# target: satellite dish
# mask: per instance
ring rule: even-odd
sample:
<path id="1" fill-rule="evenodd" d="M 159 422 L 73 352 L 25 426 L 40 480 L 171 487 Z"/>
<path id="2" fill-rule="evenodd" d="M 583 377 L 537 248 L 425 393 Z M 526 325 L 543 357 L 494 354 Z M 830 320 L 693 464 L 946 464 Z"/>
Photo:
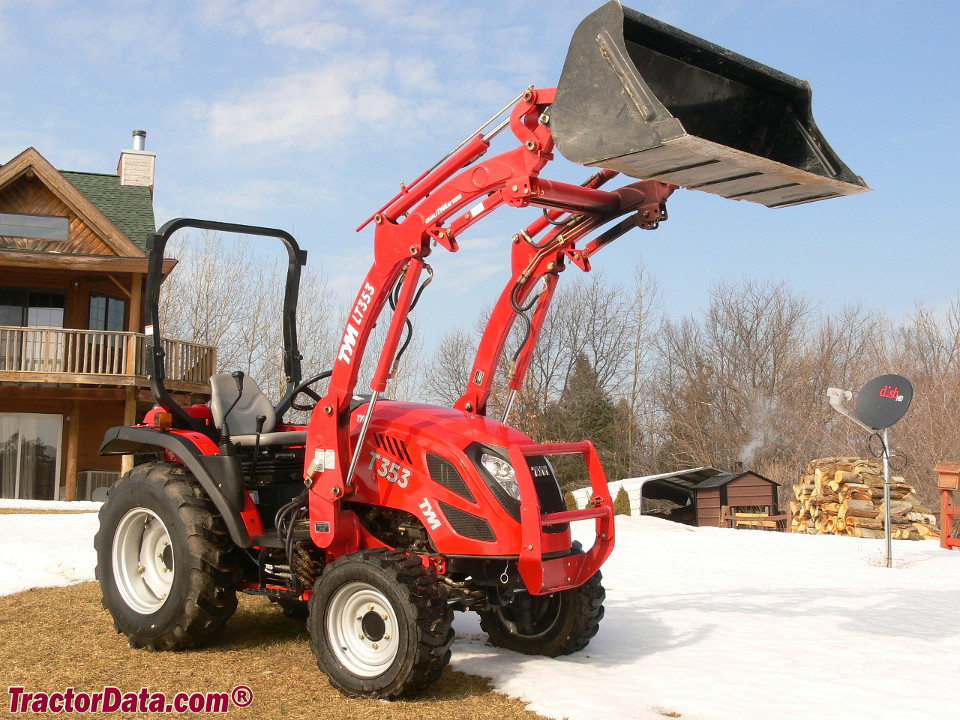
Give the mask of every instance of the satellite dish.
<path id="1" fill-rule="evenodd" d="M 874 430 L 881 430 L 891 427 L 901 419 L 907 411 L 913 399 L 913 387 L 909 380 L 899 375 L 887 374 L 876 378 L 867 383 L 859 392 L 856 402 L 856 412 L 862 422 Z"/>

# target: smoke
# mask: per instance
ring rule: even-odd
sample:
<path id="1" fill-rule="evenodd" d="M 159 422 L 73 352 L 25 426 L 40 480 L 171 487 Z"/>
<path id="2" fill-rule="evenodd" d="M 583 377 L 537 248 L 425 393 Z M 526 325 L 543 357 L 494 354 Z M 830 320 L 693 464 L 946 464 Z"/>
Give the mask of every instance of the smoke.
<path id="1" fill-rule="evenodd" d="M 744 469 L 755 467 L 761 451 L 778 440 L 779 434 L 776 425 L 776 420 L 780 414 L 780 403 L 777 397 L 755 396 L 749 400 L 749 407 L 744 417 L 745 426 L 748 430 L 748 440 L 741 448 L 738 454 L 738 460 Z"/>

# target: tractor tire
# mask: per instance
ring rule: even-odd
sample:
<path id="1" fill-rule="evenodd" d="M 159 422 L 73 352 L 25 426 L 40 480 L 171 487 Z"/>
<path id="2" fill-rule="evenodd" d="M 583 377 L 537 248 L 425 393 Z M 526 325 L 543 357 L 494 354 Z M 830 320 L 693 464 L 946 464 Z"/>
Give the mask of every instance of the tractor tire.
<path id="1" fill-rule="evenodd" d="M 170 462 L 151 462 L 135 467 L 113 486 L 99 514 L 100 526 L 94 541 L 97 554 L 96 578 L 101 582 L 103 606 L 111 612 L 117 632 L 127 635 L 131 647 L 173 651 L 208 645 L 217 639 L 237 606 L 235 583 L 239 573 L 238 553 L 217 510 L 187 469 Z"/>
<path id="2" fill-rule="evenodd" d="M 593 577 L 579 587 L 539 596 L 523 592 L 516 593 L 509 604 L 479 613 L 481 629 L 486 632 L 492 645 L 525 654 L 553 657 L 572 653 L 583 649 L 597 633 L 604 611 L 605 591 L 601 583 L 601 575 L 598 571 Z"/>
<path id="3" fill-rule="evenodd" d="M 343 556 L 328 566 L 316 583 L 309 604 L 307 624 L 311 637 L 311 646 L 321 670 L 326 673 L 332 685 L 348 696 L 392 699 L 416 694 L 437 680 L 450 659 L 454 631 L 451 626 L 453 613 L 432 569 L 425 568 L 419 558 L 400 550 L 374 549 Z"/>

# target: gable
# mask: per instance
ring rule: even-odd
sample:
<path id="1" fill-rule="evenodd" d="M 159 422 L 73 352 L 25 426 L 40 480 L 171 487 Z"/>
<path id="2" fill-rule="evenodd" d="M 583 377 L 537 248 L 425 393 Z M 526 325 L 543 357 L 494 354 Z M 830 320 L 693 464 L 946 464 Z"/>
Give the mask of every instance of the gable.
<path id="1" fill-rule="evenodd" d="M 0 248 L 93 255 L 118 255 L 116 251 L 92 230 L 37 178 L 24 177 L 0 191 L 0 212 L 34 215 L 60 216 L 69 218 L 69 238 L 65 241 L 15 237 L 0 237 Z"/>
<path id="2" fill-rule="evenodd" d="M 22 238 L 0 238 L 0 248 L 66 253 L 84 255 L 100 255 L 144 258 L 147 235 L 153 231 L 152 201 L 143 197 L 143 188 L 131 188 L 115 191 L 108 177 L 84 173 L 59 173 L 32 147 L 5 165 L 0 166 L 0 212 L 69 217 L 70 221 L 69 238 L 65 241 L 57 241 Z M 72 176 L 91 193 L 91 197 L 68 177 Z M 99 205 L 98 200 L 116 217 L 116 221 Z M 120 189 L 119 178 L 113 176 L 116 187 Z"/>

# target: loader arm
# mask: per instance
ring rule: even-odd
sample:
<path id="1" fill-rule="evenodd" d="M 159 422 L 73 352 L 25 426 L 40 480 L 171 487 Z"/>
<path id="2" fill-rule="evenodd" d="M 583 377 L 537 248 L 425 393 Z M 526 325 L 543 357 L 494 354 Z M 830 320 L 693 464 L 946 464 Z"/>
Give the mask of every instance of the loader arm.
<path id="1" fill-rule="evenodd" d="M 511 387 L 520 387 L 559 272 L 578 241 L 618 216 L 632 212 L 638 219 L 622 228 L 619 234 L 636 225 L 653 227 L 666 216 L 663 203 L 673 188 L 654 181 L 641 181 L 612 192 L 598 187 L 616 173 L 599 173 L 582 186 L 540 178 L 540 171 L 553 157 L 553 141 L 546 114 L 557 90 L 530 88 L 512 110 L 509 125 L 520 144 L 515 148 L 480 162 L 491 141 L 479 134 L 375 214 L 374 260 L 350 310 L 337 353 L 328 389 L 311 418 L 307 436 L 306 473 L 310 494 L 313 541 L 336 553 L 355 550 L 359 541 L 353 518 L 341 517 L 340 501 L 352 494 L 352 476 L 366 432 L 365 425 L 356 442 L 350 442 L 351 408 L 362 359 L 367 351 L 372 331 L 393 292 L 397 299 L 370 387 L 374 394 L 363 418 L 370 418 L 374 406 L 392 376 L 399 344 L 433 242 L 456 252 L 458 235 L 502 206 L 541 206 L 551 213 L 551 221 L 534 221 L 513 244 L 512 274 L 496 308 L 496 316 L 484 336 L 471 378 L 476 381 L 457 406 L 477 414 L 484 414 L 497 362 L 518 314 L 514 304 L 527 302 L 542 277 L 550 291 L 539 296 L 530 334 L 511 375 Z M 588 270 L 586 255 L 572 258 Z M 534 238 L 543 232 L 546 238 L 539 244 Z"/>

